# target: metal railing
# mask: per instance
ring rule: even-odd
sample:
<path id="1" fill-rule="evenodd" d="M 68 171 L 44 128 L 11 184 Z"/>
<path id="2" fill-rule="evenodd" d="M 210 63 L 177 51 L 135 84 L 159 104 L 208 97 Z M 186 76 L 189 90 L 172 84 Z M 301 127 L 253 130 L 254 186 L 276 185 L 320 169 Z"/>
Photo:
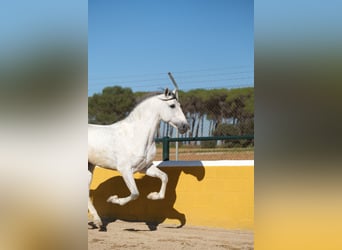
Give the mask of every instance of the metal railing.
<path id="1" fill-rule="evenodd" d="M 215 141 L 222 140 L 252 140 L 254 139 L 254 135 L 242 135 L 238 136 L 220 136 L 200 137 L 180 138 L 172 138 L 168 137 L 158 138 L 155 139 L 155 142 L 162 142 L 163 146 L 163 151 L 162 155 L 163 161 L 169 161 L 170 149 L 170 142 L 181 142 L 200 141 L 212 141 L 217 140 Z"/>

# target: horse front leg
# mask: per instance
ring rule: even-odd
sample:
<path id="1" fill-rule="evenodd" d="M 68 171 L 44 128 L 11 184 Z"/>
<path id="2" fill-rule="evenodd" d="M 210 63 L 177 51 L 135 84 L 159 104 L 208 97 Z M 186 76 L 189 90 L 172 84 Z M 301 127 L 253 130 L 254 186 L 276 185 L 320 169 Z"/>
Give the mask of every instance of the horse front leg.
<path id="1" fill-rule="evenodd" d="M 127 169 L 129 170 L 124 170 L 120 171 L 125 182 L 130 191 L 131 194 L 129 196 L 122 198 L 118 198 L 118 196 L 117 195 L 111 196 L 107 199 L 107 202 L 112 202 L 110 203 L 118 204 L 122 206 L 133 200 L 137 199 L 139 195 L 139 191 L 138 191 L 133 175 L 133 171 L 132 173 L 131 169 Z"/>
<path id="2" fill-rule="evenodd" d="M 102 225 L 102 221 L 97 212 L 89 196 L 88 197 L 88 210 L 90 213 L 92 215 L 94 224 L 98 227 L 101 227 Z M 88 163 L 88 187 L 90 190 L 90 185 L 91 185 L 94 168 L 94 165 L 92 165 Z"/>
<path id="3" fill-rule="evenodd" d="M 151 192 L 147 197 L 148 199 L 155 200 L 164 199 L 165 197 L 166 188 L 168 180 L 168 178 L 167 174 L 163 172 L 154 165 L 151 165 L 150 167 L 146 169 L 145 174 L 149 176 L 159 178 L 161 181 L 162 182 L 160 191 L 158 192 Z"/>

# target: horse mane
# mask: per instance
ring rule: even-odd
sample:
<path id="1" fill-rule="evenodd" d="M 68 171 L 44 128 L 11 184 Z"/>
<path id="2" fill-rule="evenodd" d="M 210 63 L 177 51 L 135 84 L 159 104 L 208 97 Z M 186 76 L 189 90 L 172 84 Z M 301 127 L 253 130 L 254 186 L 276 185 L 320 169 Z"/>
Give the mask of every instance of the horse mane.
<path id="1" fill-rule="evenodd" d="M 156 96 L 160 94 L 162 94 L 162 92 L 154 91 L 152 92 L 142 92 L 141 91 L 142 95 L 137 97 L 136 103 L 136 107 L 137 106 L 141 103 L 147 99 L 149 99 L 151 97 Z"/>
<path id="2" fill-rule="evenodd" d="M 148 92 L 142 95 L 137 98 L 136 104 L 135 106 L 127 116 L 123 120 L 131 121 L 135 119 L 137 113 L 140 109 L 144 102 L 157 96 L 161 94 L 160 92 Z"/>
<path id="3" fill-rule="evenodd" d="M 135 116 L 135 114 L 140 108 L 142 104 L 143 103 L 147 100 L 165 93 L 169 89 L 166 89 L 162 91 L 164 92 L 155 91 L 151 92 L 139 92 L 142 94 L 137 97 L 137 98 L 135 106 L 123 120 L 128 120 L 126 121 L 134 120 Z M 160 99 L 165 101 L 168 100 L 174 99 L 176 98 L 174 94 L 170 92 L 168 92 L 169 94 L 169 96 L 164 99 Z"/>

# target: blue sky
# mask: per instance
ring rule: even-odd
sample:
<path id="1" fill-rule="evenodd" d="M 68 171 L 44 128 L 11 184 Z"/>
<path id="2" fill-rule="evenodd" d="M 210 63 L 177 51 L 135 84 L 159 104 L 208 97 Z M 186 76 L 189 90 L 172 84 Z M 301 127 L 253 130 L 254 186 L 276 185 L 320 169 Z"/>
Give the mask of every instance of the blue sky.
<path id="1" fill-rule="evenodd" d="M 166 87 L 173 87 L 166 72 L 172 72 L 181 89 L 186 90 L 197 88 L 209 88 L 254 86 L 254 2 L 249 0 L 183 0 L 145 1 L 133 0 L 128 1 L 122 0 L 104 0 L 98 1 L 90 0 L 88 6 L 88 95 L 101 91 L 104 87 L 118 85 L 131 88 L 135 91 L 154 91 Z"/>

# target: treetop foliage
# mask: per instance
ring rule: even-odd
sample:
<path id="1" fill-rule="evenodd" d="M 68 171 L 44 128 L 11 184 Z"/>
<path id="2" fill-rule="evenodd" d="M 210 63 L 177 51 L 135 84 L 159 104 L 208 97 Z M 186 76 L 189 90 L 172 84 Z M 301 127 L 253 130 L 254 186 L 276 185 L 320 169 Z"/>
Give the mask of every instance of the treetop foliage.
<path id="1" fill-rule="evenodd" d="M 246 87 L 248 88 L 226 89 L 194 89 L 186 92 L 179 91 L 180 102 L 184 112 L 190 124 L 191 130 L 188 136 L 196 136 L 203 135 L 203 124 L 205 120 L 210 123 L 209 131 L 208 135 L 219 134 L 235 133 L 240 135 L 245 134 L 254 134 L 254 87 Z M 88 97 L 88 122 L 96 124 L 110 124 L 125 118 L 134 107 L 150 93 L 146 92 L 139 92 L 133 93 L 130 88 L 123 88 L 118 86 L 104 88 L 102 93 Z M 219 126 L 222 124 L 228 124 L 231 126 Z"/>
<path id="2" fill-rule="evenodd" d="M 117 121 L 122 119 L 134 108 L 135 104 L 135 96 L 130 88 L 124 88 L 117 86 L 112 87 L 108 87 L 104 88 L 101 94 L 95 94 L 88 98 L 88 122 L 95 124 L 111 124 Z"/>

